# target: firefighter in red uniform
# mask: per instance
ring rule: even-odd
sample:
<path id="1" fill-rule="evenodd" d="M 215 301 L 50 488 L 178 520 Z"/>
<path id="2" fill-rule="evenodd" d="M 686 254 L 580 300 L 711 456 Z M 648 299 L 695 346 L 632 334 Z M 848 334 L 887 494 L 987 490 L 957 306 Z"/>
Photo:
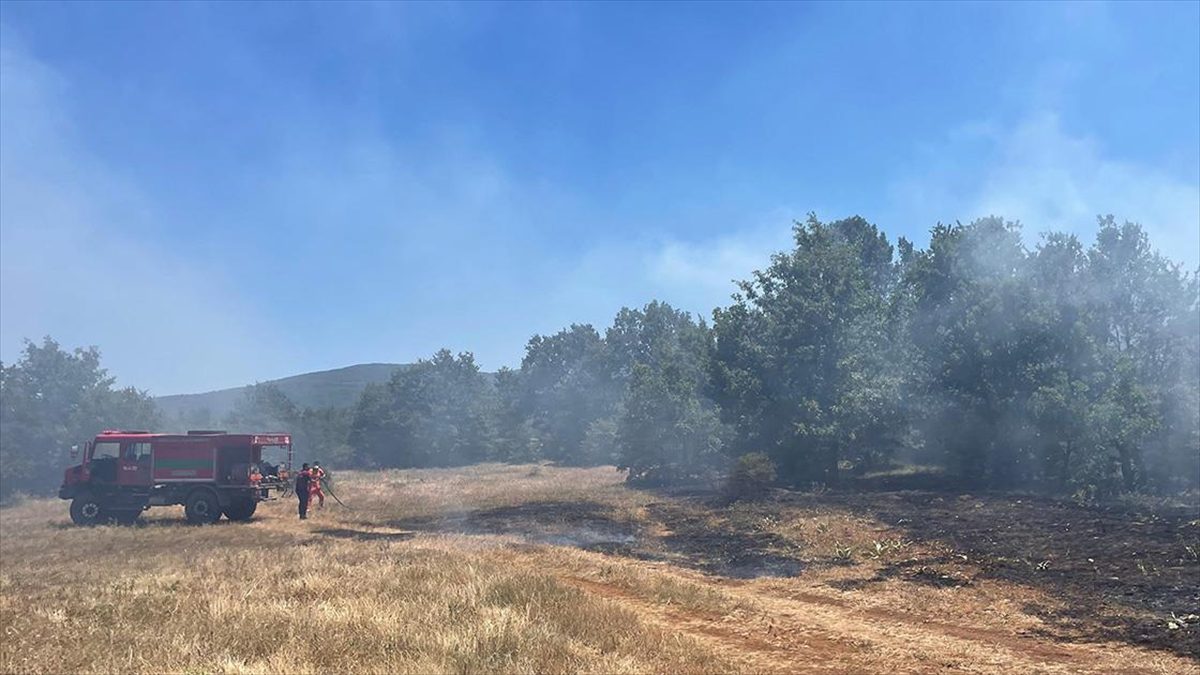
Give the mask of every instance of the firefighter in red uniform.
<path id="1" fill-rule="evenodd" d="M 311 475 L 310 488 L 310 500 L 315 497 L 318 501 L 318 508 L 323 508 L 324 500 L 325 496 L 322 489 L 322 481 L 325 477 L 326 473 L 321 467 L 319 463 L 314 461 L 310 470 Z"/>

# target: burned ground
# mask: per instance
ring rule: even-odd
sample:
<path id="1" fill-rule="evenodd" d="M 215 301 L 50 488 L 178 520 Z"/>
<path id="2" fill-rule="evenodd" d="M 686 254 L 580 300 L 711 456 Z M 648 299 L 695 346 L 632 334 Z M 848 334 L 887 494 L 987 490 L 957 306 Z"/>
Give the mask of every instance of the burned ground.
<path id="1" fill-rule="evenodd" d="M 670 564 L 725 578 L 795 577 L 810 568 L 850 567 L 873 562 L 871 574 L 828 581 L 830 587 L 841 591 L 862 590 L 891 579 L 933 588 L 965 587 L 987 578 L 1038 588 L 1063 604 L 1028 603 L 1023 609 L 1047 622 L 1042 630 L 1048 638 L 1105 642 L 1115 640 L 1200 659 L 1200 619 L 1185 619 L 1200 614 L 1200 516 L 1195 509 L 1142 509 L 1090 506 L 1032 496 L 955 494 L 941 490 L 889 490 L 877 488 L 809 494 L 779 490 L 765 501 L 733 502 L 723 496 L 695 491 L 646 493 L 649 500 L 633 513 L 597 501 L 548 501 L 388 522 L 392 527 L 422 531 L 514 536 L 528 543 L 570 546 L 584 550 Z M 856 545 L 851 536 L 829 548 L 782 531 L 778 525 L 803 513 L 839 513 L 876 522 L 877 538 Z M 1169 626 L 1172 616 L 1183 618 L 1176 628 Z"/>
<path id="2" fill-rule="evenodd" d="M 476 534 L 510 535 L 524 539 L 532 543 L 571 546 L 588 550 L 632 543 L 638 539 L 637 525 L 631 522 L 621 521 L 612 507 L 602 503 L 586 501 L 546 501 L 494 508 L 388 521 L 387 525 L 398 528 L 429 532 L 452 532 L 469 535 Z"/>
<path id="3" fill-rule="evenodd" d="M 926 563 L 954 574 L 957 569 L 970 569 L 969 578 L 995 578 L 1045 590 L 1068 603 L 1060 609 L 1031 605 L 1026 610 L 1045 619 L 1056 628 L 1052 635 L 1095 640 L 1121 640 L 1200 659 L 1200 629 L 1169 628 L 1167 618 L 1200 615 L 1200 510 L 1183 508 L 1153 509 L 1089 506 L 1038 497 L 999 495 L 952 495 L 930 492 L 836 494 L 820 497 L 819 503 L 868 514 L 903 529 L 911 539 L 942 544 L 949 553 Z M 811 501 L 801 496 L 781 501 Z"/>
<path id="4" fill-rule="evenodd" d="M 802 561 L 794 555 L 795 546 L 784 538 L 750 524 L 719 517 L 700 502 L 657 502 L 646 504 L 638 519 L 604 503 L 548 501 L 426 518 L 389 521 L 391 527 L 429 532 L 453 532 L 463 534 L 488 534 L 512 536 L 530 543 L 569 546 L 585 550 L 669 563 L 720 576 L 745 579 L 766 576 L 791 576 L 803 569 Z"/>

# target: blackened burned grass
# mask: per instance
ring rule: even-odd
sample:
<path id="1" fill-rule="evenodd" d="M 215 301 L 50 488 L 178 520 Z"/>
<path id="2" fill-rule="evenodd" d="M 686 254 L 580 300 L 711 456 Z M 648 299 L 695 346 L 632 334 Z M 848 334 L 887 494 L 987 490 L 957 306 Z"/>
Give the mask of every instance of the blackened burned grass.
<path id="1" fill-rule="evenodd" d="M 1168 627 L 1170 616 L 1200 615 L 1200 562 L 1192 552 L 1200 551 L 1200 511 L 1184 509 L 1150 511 L 1083 506 L 1067 501 L 999 494 L 967 495 L 935 491 L 908 490 L 891 492 L 837 491 L 814 494 L 780 491 L 762 502 L 735 502 L 707 492 L 652 492 L 637 514 L 600 501 L 545 501 L 388 522 L 397 529 L 514 536 L 529 544 L 561 545 L 632 558 L 662 561 L 718 576 L 739 579 L 798 576 L 812 566 L 855 565 L 869 559 L 868 545 L 847 546 L 844 558 L 796 537 L 783 536 L 773 524 L 799 519 L 798 513 L 841 513 L 847 518 L 872 521 L 922 545 L 898 557 L 874 559 L 875 576 L 838 582 L 840 590 L 867 589 L 872 583 L 895 579 L 935 588 L 969 586 L 981 579 L 997 579 L 1038 588 L 1063 601 L 1063 607 L 1026 607 L 1047 622 L 1057 637 L 1097 641 L 1117 640 L 1200 659 L 1200 626 Z"/>
<path id="2" fill-rule="evenodd" d="M 791 541 L 762 527 L 760 521 L 721 507 L 729 503 L 719 498 L 707 499 L 692 498 L 685 501 L 649 504 L 647 508 L 650 518 L 658 524 L 665 533 L 654 541 L 646 543 L 648 547 L 661 550 L 674 563 L 711 574 L 741 579 L 794 576 L 802 571 L 805 565 L 800 549 Z"/>
<path id="3" fill-rule="evenodd" d="M 1169 627 L 1171 616 L 1200 615 L 1200 561 L 1192 552 L 1200 550 L 1200 508 L 1143 509 L 1111 506 L 1086 506 L 1063 500 L 1006 494 L 958 495 L 941 492 L 906 491 L 902 492 L 837 492 L 820 495 L 784 494 L 778 503 L 838 509 L 869 516 L 899 528 L 915 541 L 936 542 L 946 554 L 920 562 L 903 561 L 886 565 L 875 578 L 898 576 L 917 583 L 939 586 L 970 584 L 973 578 L 997 579 L 1038 588 L 1063 601 L 1064 608 L 1029 606 L 1025 610 L 1041 617 L 1055 629 L 1055 636 L 1102 642 L 1116 640 L 1200 659 L 1200 626 Z"/>
<path id="4" fill-rule="evenodd" d="M 649 503 L 642 518 L 635 518 L 602 503 L 548 501 L 416 519 L 390 521 L 388 526 L 414 530 L 516 536 L 528 543 L 573 546 L 577 548 L 641 559 L 659 560 L 716 575 L 742 579 L 769 576 L 793 576 L 804 568 L 793 544 L 777 535 L 751 527 L 725 516 L 714 517 L 714 504 L 698 498 Z"/>

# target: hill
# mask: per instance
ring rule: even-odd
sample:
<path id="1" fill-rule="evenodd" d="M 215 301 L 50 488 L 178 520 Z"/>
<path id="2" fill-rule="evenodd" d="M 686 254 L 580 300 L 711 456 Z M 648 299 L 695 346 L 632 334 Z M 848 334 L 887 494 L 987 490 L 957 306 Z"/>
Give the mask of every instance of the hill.
<path id="1" fill-rule="evenodd" d="M 367 363 L 329 370 L 301 374 L 263 383 L 275 385 L 295 403 L 302 407 L 348 407 L 354 405 L 363 389 L 369 384 L 387 382 L 396 370 L 406 367 L 405 364 L 377 363 Z M 213 420 L 219 420 L 230 412 L 251 385 L 201 393 L 172 395 L 156 397 L 155 401 L 166 416 L 170 418 L 196 414 L 206 409 Z"/>

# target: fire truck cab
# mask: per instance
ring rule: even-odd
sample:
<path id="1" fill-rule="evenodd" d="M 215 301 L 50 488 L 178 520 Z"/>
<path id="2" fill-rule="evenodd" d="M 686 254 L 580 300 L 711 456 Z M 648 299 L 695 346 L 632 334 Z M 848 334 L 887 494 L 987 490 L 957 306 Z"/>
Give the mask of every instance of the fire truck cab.
<path id="1" fill-rule="evenodd" d="M 195 523 L 212 523 L 224 515 L 231 521 L 250 520 L 260 502 L 287 488 L 292 458 L 292 438 L 288 433 L 231 434 L 221 431 L 190 431 L 185 434 L 158 434 L 142 431 L 104 431 L 85 444 L 81 463 L 66 469 L 58 497 L 71 501 L 70 516 L 76 524 L 94 524 L 112 521 L 130 523 L 151 506 L 184 505 L 187 521 Z M 263 460 L 264 449 L 270 449 L 277 458 L 276 463 Z"/>

